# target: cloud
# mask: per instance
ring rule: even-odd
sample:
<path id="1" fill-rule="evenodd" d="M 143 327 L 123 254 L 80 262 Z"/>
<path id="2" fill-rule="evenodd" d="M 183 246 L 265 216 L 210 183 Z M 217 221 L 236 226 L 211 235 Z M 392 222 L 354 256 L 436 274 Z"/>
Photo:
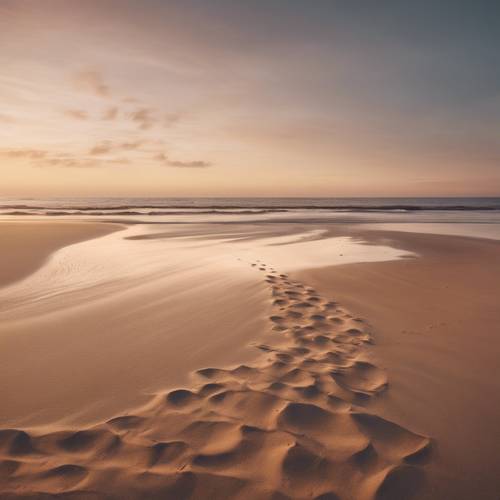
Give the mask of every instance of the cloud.
<path id="1" fill-rule="evenodd" d="M 22 158 L 32 160 L 34 165 L 40 167 L 50 166 L 73 167 L 85 167 L 96 166 L 96 163 L 92 160 L 83 158 L 78 158 L 73 155 L 65 153 L 52 153 L 42 150 L 27 148 L 19 148 L 21 149 L 0 150 L 0 156 L 11 158 Z"/>
<path id="2" fill-rule="evenodd" d="M 151 128 L 157 121 L 153 114 L 152 110 L 145 108 L 138 108 L 138 109 L 130 113 L 130 119 L 134 122 L 138 124 L 139 128 L 145 130 Z"/>
<path id="3" fill-rule="evenodd" d="M 39 160 L 35 165 L 39 167 L 52 167 L 75 168 L 93 168 L 120 165 L 130 164 L 130 160 L 126 158 L 93 158 L 77 157 L 69 154 L 61 153 L 61 154 Z"/>
<path id="4" fill-rule="evenodd" d="M 168 161 L 168 157 L 164 154 L 166 153 L 159 153 L 153 156 L 153 158 L 154 160 L 162 162 L 166 162 Z"/>
<path id="5" fill-rule="evenodd" d="M 90 158 L 83 156 L 78 156 L 62 152 L 39 160 L 34 164 L 39 167 L 53 167 L 76 168 L 93 168 L 120 165 L 130 164 L 130 160 L 126 158 Z"/>
<path id="6" fill-rule="evenodd" d="M 74 80 L 78 88 L 94 94 L 95 95 L 101 97 L 110 97 L 110 91 L 109 86 L 105 83 L 102 75 L 99 71 L 95 70 L 82 70 L 74 75 Z"/>
<path id="7" fill-rule="evenodd" d="M 45 166 L 59 167 L 74 168 L 93 168 L 99 166 L 99 162 L 93 160 L 87 159 L 79 159 L 69 156 L 55 156 L 53 157 L 44 159 L 38 163 L 38 166 L 44 167 Z"/>
<path id="8" fill-rule="evenodd" d="M 206 168 L 212 166 L 212 163 L 204 161 L 199 160 L 193 161 L 176 161 L 168 160 L 167 165 L 172 167 L 187 168 Z"/>
<path id="9" fill-rule="evenodd" d="M 112 121 L 116 119 L 118 115 L 118 111 L 119 111 L 118 107 L 111 107 L 104 111 L 102 118 L 103 120 Z"/>
<path id="10" fill-rule="evenodd" d="M 7 157 L 14 158 L 18 158 L 39 159 L 44 158 L 47 154 L 45 151 L 36 149 L 26 148 L 21 148 L 19 149 L 15 149 L 3 150 L 0 154 Z"/>
<path id="11" fill-rule="evenodd" d="M 134 151 L 138 149 L 143 145 L 145 141 L 141 140 L 131 141 L 118 143 L 114 143 L 110 141 L 102 141 L 93 146 L 89 151 L 89 154 L 93 156 L 103 155 L 111 152 L 118 151 Z"/>
<path id="12" fill-rule="evenodd" d="M 135 150 L 139 148 L 144 142 L 145 141 L 135 141 L 131 142 L 124 142 L 120 144 L 116 145 L 117 149 L 121 149 L 126 151 L 129 150 Z"/>
<path id="13" fill-rule="evenodd" d="M 113 145 L 111 142 L 107 141 L 103 141 L 103 142 L 97 144 L 90 149 L 89 154 L 93 156 L 96 156 L 109 153 L 113 150 Z"/>
<path id="14" fill-rule="evenodd" d="M 166 166 L 181 168 L 207 168 L 214 165 L 210 162 L 200 160 L 188 161 L 170 160 L 164 152 L 160 152 L 153 156 L 153 160 L 155 160 Z"/>
<path id="15" fill-rule="evenodd" d="M 64 111 L 64 114 L 69 117 L 79 120 L 86 120 L 88 119 L 88 115 L 86 111 L 83 110 L 73 109 L 72 110 L 68 110 Z"/>
<path id="16" fill-rule="evenodd" d="M 40 167 L 90 168 L 124 164 L 135 164 L 134 158 L 127 158 L 126 155 L 120 157 L 120 153 L 131 151 L 136 151 L 147 141 L 141 140 L 127 142 L 115 143 L 111 141 L 102 141 L 96 144 L 86 153 L 78 154 L 62 151 L 58 151 L 54 152 L 31 148 L 24 148 L 0 150 L 0 157 L 15 158 L 20 158 L 32 160 L 33 165 Z M 187 168 L 196 169 L 207 168 L 213 165 L 211 162 L 199 160 L 187 161 L 171 160 L 165 152 L 159 152 L 150 158 L 164 166 L 179 168 Z M 115 153 L 115 155 L 107 156 L 110 153 Z"/>

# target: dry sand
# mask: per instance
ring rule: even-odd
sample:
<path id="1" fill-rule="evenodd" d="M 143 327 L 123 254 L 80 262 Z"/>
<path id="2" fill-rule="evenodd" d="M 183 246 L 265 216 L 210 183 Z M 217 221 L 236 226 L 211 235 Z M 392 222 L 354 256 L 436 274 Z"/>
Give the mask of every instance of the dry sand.
<path id="1" fill-rule="evenodd" d="M 390 374 L 390 390 L 374 402 L 373 411 L 435 438 L 435 452 L 427 469 L 429 488 L 417 498 L 497 500 L 500 494 L 500 463 L 498 459 L 500 447 L 500 378 L 498 374 L 500 355 L 500 242 L 492 240 L 395 232 L 359 232 L 354 232 L 370 241 L 415 250 L 421 257 L 389 262 L 356 264 L 311 270 L 297 274 L 297 278 L 314 286 L 322 293 L 332 296 L 370 321 L 376 341 L 375 354 Z"/>
<path id="2" fill-rule="evenodd" d="M 394 233 L 369 233 L 366 237 L 374 242 L 396 241 L 396 247 L 418 251 L 423 257 L 386 263 L 358 264 L 286 274 L 261 259 L 238 263 L 247 269 L 236 281 L 218 281 L 212 271 L 237 271 L 225 261 L 208 262 L 207 288 L 190 291 L 193 281 L 179 293 L 186 307 L 170 328 L 184 327 L 184 350 L 177 350 L 179 338 L 155 336 L 137 340 L 122 322 L 127 335 L 99 338 L 109 302 L 97 316 L 97 322 L 83 325 L 77 334 L 83 338 L 72 351 L 64 344 L 61 351 L 70 358 L 61 365 L 86 367 L 97 392 L 100 373 L 93 368 L 93 356 L 117 368 L 118 393 L 131 384 L 130 393 L 140 389 L 133 381 L 150 365 L 149 377 L 156 375 L 161 388 L 172 386 L 165 373 L 196 371 L 184 388 L 157 392 L 145 405 L 87 425 L 18 426 L 0 431 L 0 490 L 2 498 L 231 499 L 338 499 L 479 498 L 490 499 L 498 491 L 493 450 L 485 441 L 495 441 L 496 397 L 485 389 L 497 389 L 492 372 L 498 344 L 494 337 L 500 315 L 493 297 L 498 281 L 488 278 L 498 271 L 498 244 L 483 240 Z M 54 374 L 54 383 L 61 387 L 59 397 L 69 396 L 71 409 L 93 396 L 71 388 L 71 373 Z M 69 323 L 61 323 L 47 350 L 42 339 L 38 345 L 42 360 L 57 349 L 69 324 L 74 324 L 73 307 Z M 9 336 L 5 329 L 0 338 L 8 337 L 10 352 L 22 364 L 22 334 Z M 211 311 L 212 315 L 223 318 L 209 338 L 203 324 L 207 316 L 194 314 L 200 304 L 204 312 Z M 256 338 L 259 356 L 228 351 L 228 347 L 248 342 Z M 115 358 L 105 348 L 110 341 L 119 352 L 136 348 L 135 357 Z M 227 311 L 239 318 L 257 317 L 246 329 L 227 321 Z M 156 309 L 147 308 L 158 286 L 146 293 L 145 315 L 171 305 L 160 300 Z M 20 399 L 36 398 L 35 390 L 26 394 L 16 376 L 11 378 Z M 465 480 L 478 473 L 476 482 L 463 483 L 458 467 L 469 465 Z M 32 330 L 24 335 L 25 348 L 36 340 Z M 188 275 L 183 270 L 178 281 L 167 275 L 178 287 Z M 201 354 L 194 359 L 186 355 L 190 347 Z M 480 404 L 482 420 L 478 421 L 473 405 Z M 161 370 L 161 356 L 173 365 Z M 210 351 L 210 343 L 219 339 L 216 351 Z M 491 264 L 489 273 L 484 272 L 485 259 Z M 86 344 L 85 359 L 77 359 Z M 136 365 L 120 367 L 128 359 Z M 469 493 L 480 486 L 479 495 Z M 126 305 L 120 298 L 115 307 Z M 77 389 L 83 381 L 73 380 Z M 337 227 L 328 232 L 345 232 Z"/>

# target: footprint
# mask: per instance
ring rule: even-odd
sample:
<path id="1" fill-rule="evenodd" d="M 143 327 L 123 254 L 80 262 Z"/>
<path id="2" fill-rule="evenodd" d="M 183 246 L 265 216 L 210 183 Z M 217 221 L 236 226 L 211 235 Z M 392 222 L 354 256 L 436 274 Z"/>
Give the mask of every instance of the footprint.
<path id="1" fill-rule="evenodd" d="M 368 362 L 360 361 L 356 361 L 352 366 L 344 368 L 339 368 L 331 373 L 332 378 L 343 388 L 358 393 L 369 395 L 381 392 L 387 388 L 388 383 L 385 371 Z"/>

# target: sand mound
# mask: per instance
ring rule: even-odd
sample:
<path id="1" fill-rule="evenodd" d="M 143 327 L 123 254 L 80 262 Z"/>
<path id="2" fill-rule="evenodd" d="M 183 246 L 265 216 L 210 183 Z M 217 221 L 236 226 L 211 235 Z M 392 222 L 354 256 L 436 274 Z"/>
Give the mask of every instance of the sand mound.
<path id="1" fill-rule="evenodd" d="M 278 342 L 257 345 L 261 354 L 255 364 L 223 368 L 207 367 L 195 372 L 198 382 L 188 389 L 174 389 L 131 415 L 119 416 L 88 429 L 37 434 L 15 429 L 0 430 L 0 490 L 3 498 L 131 499 L 315 499 L 319 500 L 358 499 L 400 500 L 419 490 L 425 479 L 421 466 L 429 456 L 430 440 L 370 413 L 356 405 L 361 395 L 365 400 L 376 396 L 388 386 L 385 371 L 366 359 L 366 345 L 372 341 L 364 323 L 302 284 L 294 282 L 260 262 L 253 268 L 264 272 L 272 290 L 274 311 L 268 320 L 279 329 Z"/>

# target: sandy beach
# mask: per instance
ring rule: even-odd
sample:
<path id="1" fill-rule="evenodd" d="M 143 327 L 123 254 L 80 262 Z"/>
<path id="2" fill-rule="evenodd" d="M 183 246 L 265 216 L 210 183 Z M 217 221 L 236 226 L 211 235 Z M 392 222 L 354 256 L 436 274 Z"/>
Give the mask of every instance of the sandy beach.
<path id="1" fill-rule="evenodd" d="M 428 467 L 430 487 L 424 498 L 493 499 L 498 496 L 500 469 L 496 458 L 499 446 L 498 429 L 500 406 L 495 396 L 500 390 L 500 381 L 495 374 L 500 352 L 498 337 L 500 318 L 498 299 L 500 292 L 500 241 L 440 235 L 374 231 L 362 234 L 369 241 L 382 241 L 400 248 L 412 249 L 420 258 L 380 263 L 364 263 L 306 271 L 296 276 L 326 294 L 334 294 L 341 303 L 369 319 L 377 342 L 375 348 L 376 356 L 391 375 L 391 390 L 375 402 L 376 412 L 434 437 L 436 452 Z"/>
<path id="2" fill-rule="evenodd" d="M 498 352 L 499 242 L 464 237 L 366 230 L 354 226 L 321 224 L 135 225 L 125 228 L 108 224 L 42 223 L 46 246 L 30 246 L 22 236 L 30 223 L 8 223 L 10 250 L 0 256 L 2 263 L 28 245 L 32 251 L 0 291 L 0 393 L 4 404 L 0 421 L 1 498 L 87 498 L 369 499 L 440 499 L 495 498 L 498 490 L 496 463 L 498 406 L 490 397 L 499 390 L 494 371 Z"/>
<path id="3" fill-rule="evenodd" d="M 100 236 L 120 229 L 119 224 L 86 224 L 68 222 L 55 224 L 37 221 L 20 223 L 12 222 L 2 222 L 0 234 L 0 258 L 2 263 L 0 267 L 0 287 L 24 278 L 41 266 L 54 251 L 62 247 L 88 239 Z"/>

